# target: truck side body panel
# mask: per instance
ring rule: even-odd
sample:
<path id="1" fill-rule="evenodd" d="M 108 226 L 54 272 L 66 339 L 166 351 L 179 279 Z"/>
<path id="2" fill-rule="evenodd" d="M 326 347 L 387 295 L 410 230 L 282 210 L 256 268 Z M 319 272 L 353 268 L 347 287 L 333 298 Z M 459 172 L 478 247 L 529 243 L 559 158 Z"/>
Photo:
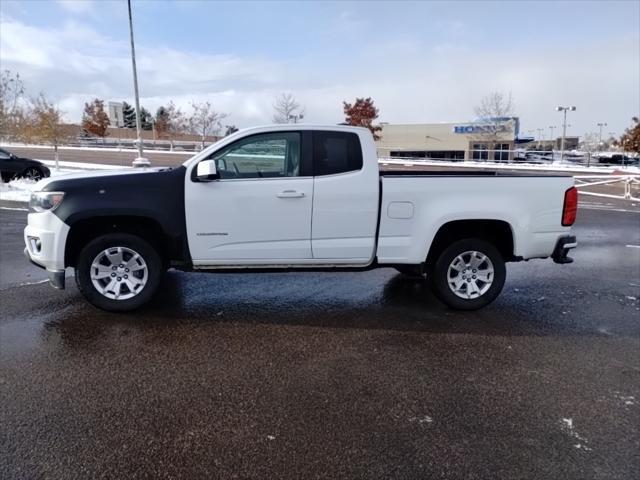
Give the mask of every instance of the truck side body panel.
<path id="1" fill-rule="evenodd" d="M 456 220 L 496 220 L 503 221 L 510 225 L 513 235 L 514 255 L 525 259 L 550 256 L 559 237 L 571 229 L 561 226 L 564 192 L 573 185 L 573 179 L 568 177 L 500 176 L 447 176 L 443 175 L 427 176 L 383 176 L 381 216 L 377 255 L 379 263 L 396 263 L 418 264 L 425 261 L 434 237 L 443 225 Z"/>

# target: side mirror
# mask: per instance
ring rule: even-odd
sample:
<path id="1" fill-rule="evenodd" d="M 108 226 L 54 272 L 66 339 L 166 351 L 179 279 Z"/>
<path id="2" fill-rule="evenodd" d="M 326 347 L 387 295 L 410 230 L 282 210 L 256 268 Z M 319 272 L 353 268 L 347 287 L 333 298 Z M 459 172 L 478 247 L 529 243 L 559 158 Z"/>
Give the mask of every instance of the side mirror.
<path id="1" fill-rule="evenodd" d="M 219 175 L 217 171 L 216 164 L 214 160 L 204 160 L 199 162 L 196 168 L 196 178 L 202 182 L 206 182 L 214 180 L 219 179 Z"/>

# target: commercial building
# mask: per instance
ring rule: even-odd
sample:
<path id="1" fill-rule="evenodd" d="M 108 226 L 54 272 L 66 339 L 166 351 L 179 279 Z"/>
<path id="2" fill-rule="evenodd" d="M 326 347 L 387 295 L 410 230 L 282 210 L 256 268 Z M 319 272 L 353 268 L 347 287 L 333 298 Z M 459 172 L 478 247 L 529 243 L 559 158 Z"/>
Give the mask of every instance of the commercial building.
<path id="1" fill-rule="evenodd" d="M 382 157 L 403 158 L 426 158 L 455 161 L 470 160 L 508 161 L 512 159 L 512 152 L 516 143 L 518 143 L 519 121 L 518 117 L 502 117 L 483 122 L 473 122 L 422 124 L 396 124 L 382 123 L 382 131 L 378 134 L 382 137 L 377 141 L 378 155 Z"/>
<path id="2" fill-rule="evenodd" d="M 119 102 L 108 101 L 108 114 L 110 121 L 111 126 L 116 127 L 124 127 L 123 103 Z"/>

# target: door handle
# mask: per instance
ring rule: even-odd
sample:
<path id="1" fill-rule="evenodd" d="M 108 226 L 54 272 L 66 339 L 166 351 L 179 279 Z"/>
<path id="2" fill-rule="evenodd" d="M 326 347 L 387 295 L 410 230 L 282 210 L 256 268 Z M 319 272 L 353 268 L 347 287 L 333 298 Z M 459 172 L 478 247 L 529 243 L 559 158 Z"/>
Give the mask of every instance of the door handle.
<path id="1" fill-rule="evenodd" d="M 275 197 L 282 198 L 301 198 L 305 197 L 305 196 L 304 192 L 300 192 L 296 190 L 285 190 L 275 195 L 277 196 Z"/>

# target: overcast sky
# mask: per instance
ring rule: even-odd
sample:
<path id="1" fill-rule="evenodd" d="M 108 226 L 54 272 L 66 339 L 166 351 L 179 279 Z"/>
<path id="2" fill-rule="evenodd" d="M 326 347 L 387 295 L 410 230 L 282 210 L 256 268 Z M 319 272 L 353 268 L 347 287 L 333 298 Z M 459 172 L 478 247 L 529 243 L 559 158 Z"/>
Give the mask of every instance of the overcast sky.
<path id="1" fill-rule="evenodd" d="M 292 92 L 306 108 L 308 122 L 342 122 L 342 100 L 371 95 L 380 109 L 380 120 L 392 123 L 459 122 L 472 121 L 474 106 L 490 91 L 512 92 L 524 134 L 532 130 L 561 124 L 561 115 L 554 110 L 557 105 L 576 105 L 577 111 L 568 115 L 571 135 L 597 130 L 596 122 L 608 122 L 605 132 L 622 132 L 632 116 L 640 114 L 640 1 L 563 2 L 398 2 L 369 1 L 365 2 L 252 2 L 174 1 L 133 1 L 141 103 L 151 111 L 170 100 L 188 110 L 191 101 L 209 100 L 220 110 L 231 114 L 227 122 L 242 127 L 271 122 L 273 97 L 280 92 Z M 133 103 L 126 1 L 21 1 L 1 0 L 0 5 L 0 66 L 21 74 L 31 95 L 42 91 L 59 103 L 69 121 L 79 121 L 83 103 L 96 97 Z"/>

